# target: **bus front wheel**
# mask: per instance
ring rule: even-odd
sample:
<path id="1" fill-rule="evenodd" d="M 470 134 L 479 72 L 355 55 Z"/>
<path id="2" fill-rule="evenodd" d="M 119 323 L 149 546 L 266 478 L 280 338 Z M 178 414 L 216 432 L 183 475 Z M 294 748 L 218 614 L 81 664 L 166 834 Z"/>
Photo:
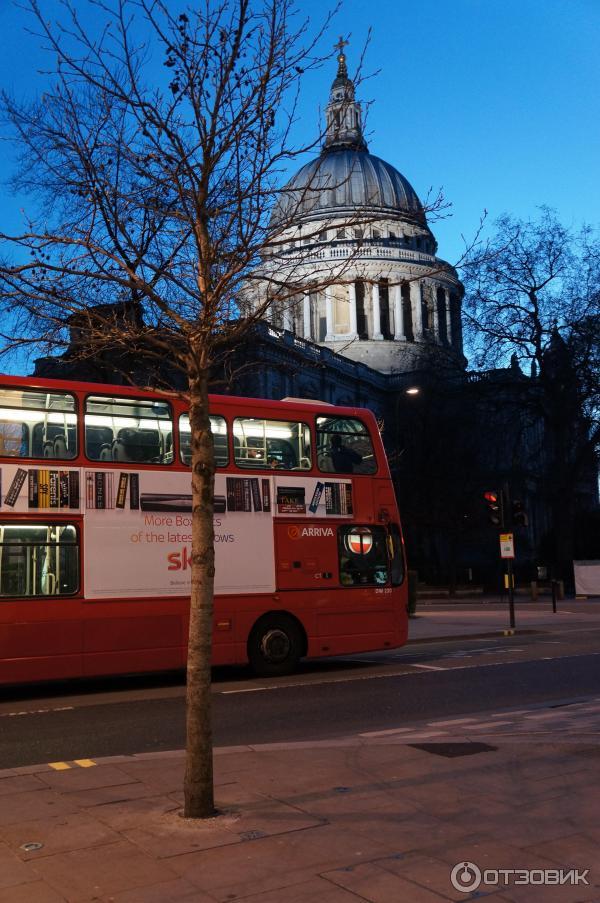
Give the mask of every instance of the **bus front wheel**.
<path id="1" fill-rule="evenodd" d="M 251 668 L 259 676 L 279 676 L 289 674 L 296 670 L 303 652 L 303 640 L 300 628 L 292 618 L 284 615 L 272 615 L 261 619 L 252 629 L 248 642 L 248 656 Z"/>

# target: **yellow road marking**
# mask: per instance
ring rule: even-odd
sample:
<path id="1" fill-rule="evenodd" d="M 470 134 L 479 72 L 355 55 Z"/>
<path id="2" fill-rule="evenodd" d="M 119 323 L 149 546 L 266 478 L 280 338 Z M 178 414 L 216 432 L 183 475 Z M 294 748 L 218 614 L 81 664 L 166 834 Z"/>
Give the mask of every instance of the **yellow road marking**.
<path id="1" fill-rule="evenodd" d="M 55 762 L 53 763 L 48 763 L 51 768 L 58 771 L 63 770 L 67 770 L 71 768 L 69 764 L 65 762 Z"/>

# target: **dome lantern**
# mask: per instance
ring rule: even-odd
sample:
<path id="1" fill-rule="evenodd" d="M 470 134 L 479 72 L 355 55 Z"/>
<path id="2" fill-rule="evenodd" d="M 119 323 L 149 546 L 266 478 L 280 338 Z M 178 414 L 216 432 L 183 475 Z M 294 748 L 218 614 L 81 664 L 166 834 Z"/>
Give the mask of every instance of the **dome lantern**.
<path id="1" fill-rule="evenodd" d="M 335 45 L 338 50 L 338 69 L 336 77 L 332 84 L 329 102 L 326 108 L 326 134 L 323 148 L 323 152 L 339 148 L 347 148 L 366 151 L 367 147 L 362 131 L 362 120 L 361 107 L 355 98 L 354 82 L 348 76 L 344 47 L 349 43 L 340 36 L 339 42 Z"/>

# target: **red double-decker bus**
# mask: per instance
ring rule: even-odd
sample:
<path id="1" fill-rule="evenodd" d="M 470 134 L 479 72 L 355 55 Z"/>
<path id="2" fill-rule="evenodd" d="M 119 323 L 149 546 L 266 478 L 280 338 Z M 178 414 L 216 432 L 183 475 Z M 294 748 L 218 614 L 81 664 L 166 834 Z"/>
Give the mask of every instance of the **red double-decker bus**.
<path id="1" fill-rule="evenodd" d="M 189 607 L 191 534 L 190 427 L 186 406 L 178 397 L 115 386 L 2 376 L 0 386 L 0 684 L 184 668 L 186 661 Z M 327 656 L 398 647 L 407 640 L 405 562 L 398 510 L 384 450 L 374 417 L 369 411 L 294 399 L 276 401 L 213 395 L 210 409 L 216 461 L 214 520 L 216 559 L 213 665 L 249 663 L 257 674 L 273 675 L 291 672 L 302 656 Z"/>

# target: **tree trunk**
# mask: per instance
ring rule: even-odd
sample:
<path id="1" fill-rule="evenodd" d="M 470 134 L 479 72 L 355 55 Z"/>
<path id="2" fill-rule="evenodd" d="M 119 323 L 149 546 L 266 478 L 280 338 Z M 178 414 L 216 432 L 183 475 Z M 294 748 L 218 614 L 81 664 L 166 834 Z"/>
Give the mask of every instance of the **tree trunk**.
<path id="1" fill-rule="evenodd" d="M 208 407 L 208 387 L 207 372 L 200 371 L 189 377 L 192 466 L 192 555 L 189 641 L 187 671 L 187 716 L 186 720 L 187 742 L 186 767 L 184 782 L 184 818 L 207 818 L 215 813 L 213 781 L 211 701 L 211 661 L 214 582 L 214 541 L 213 510 L 215 462 Z"/>

